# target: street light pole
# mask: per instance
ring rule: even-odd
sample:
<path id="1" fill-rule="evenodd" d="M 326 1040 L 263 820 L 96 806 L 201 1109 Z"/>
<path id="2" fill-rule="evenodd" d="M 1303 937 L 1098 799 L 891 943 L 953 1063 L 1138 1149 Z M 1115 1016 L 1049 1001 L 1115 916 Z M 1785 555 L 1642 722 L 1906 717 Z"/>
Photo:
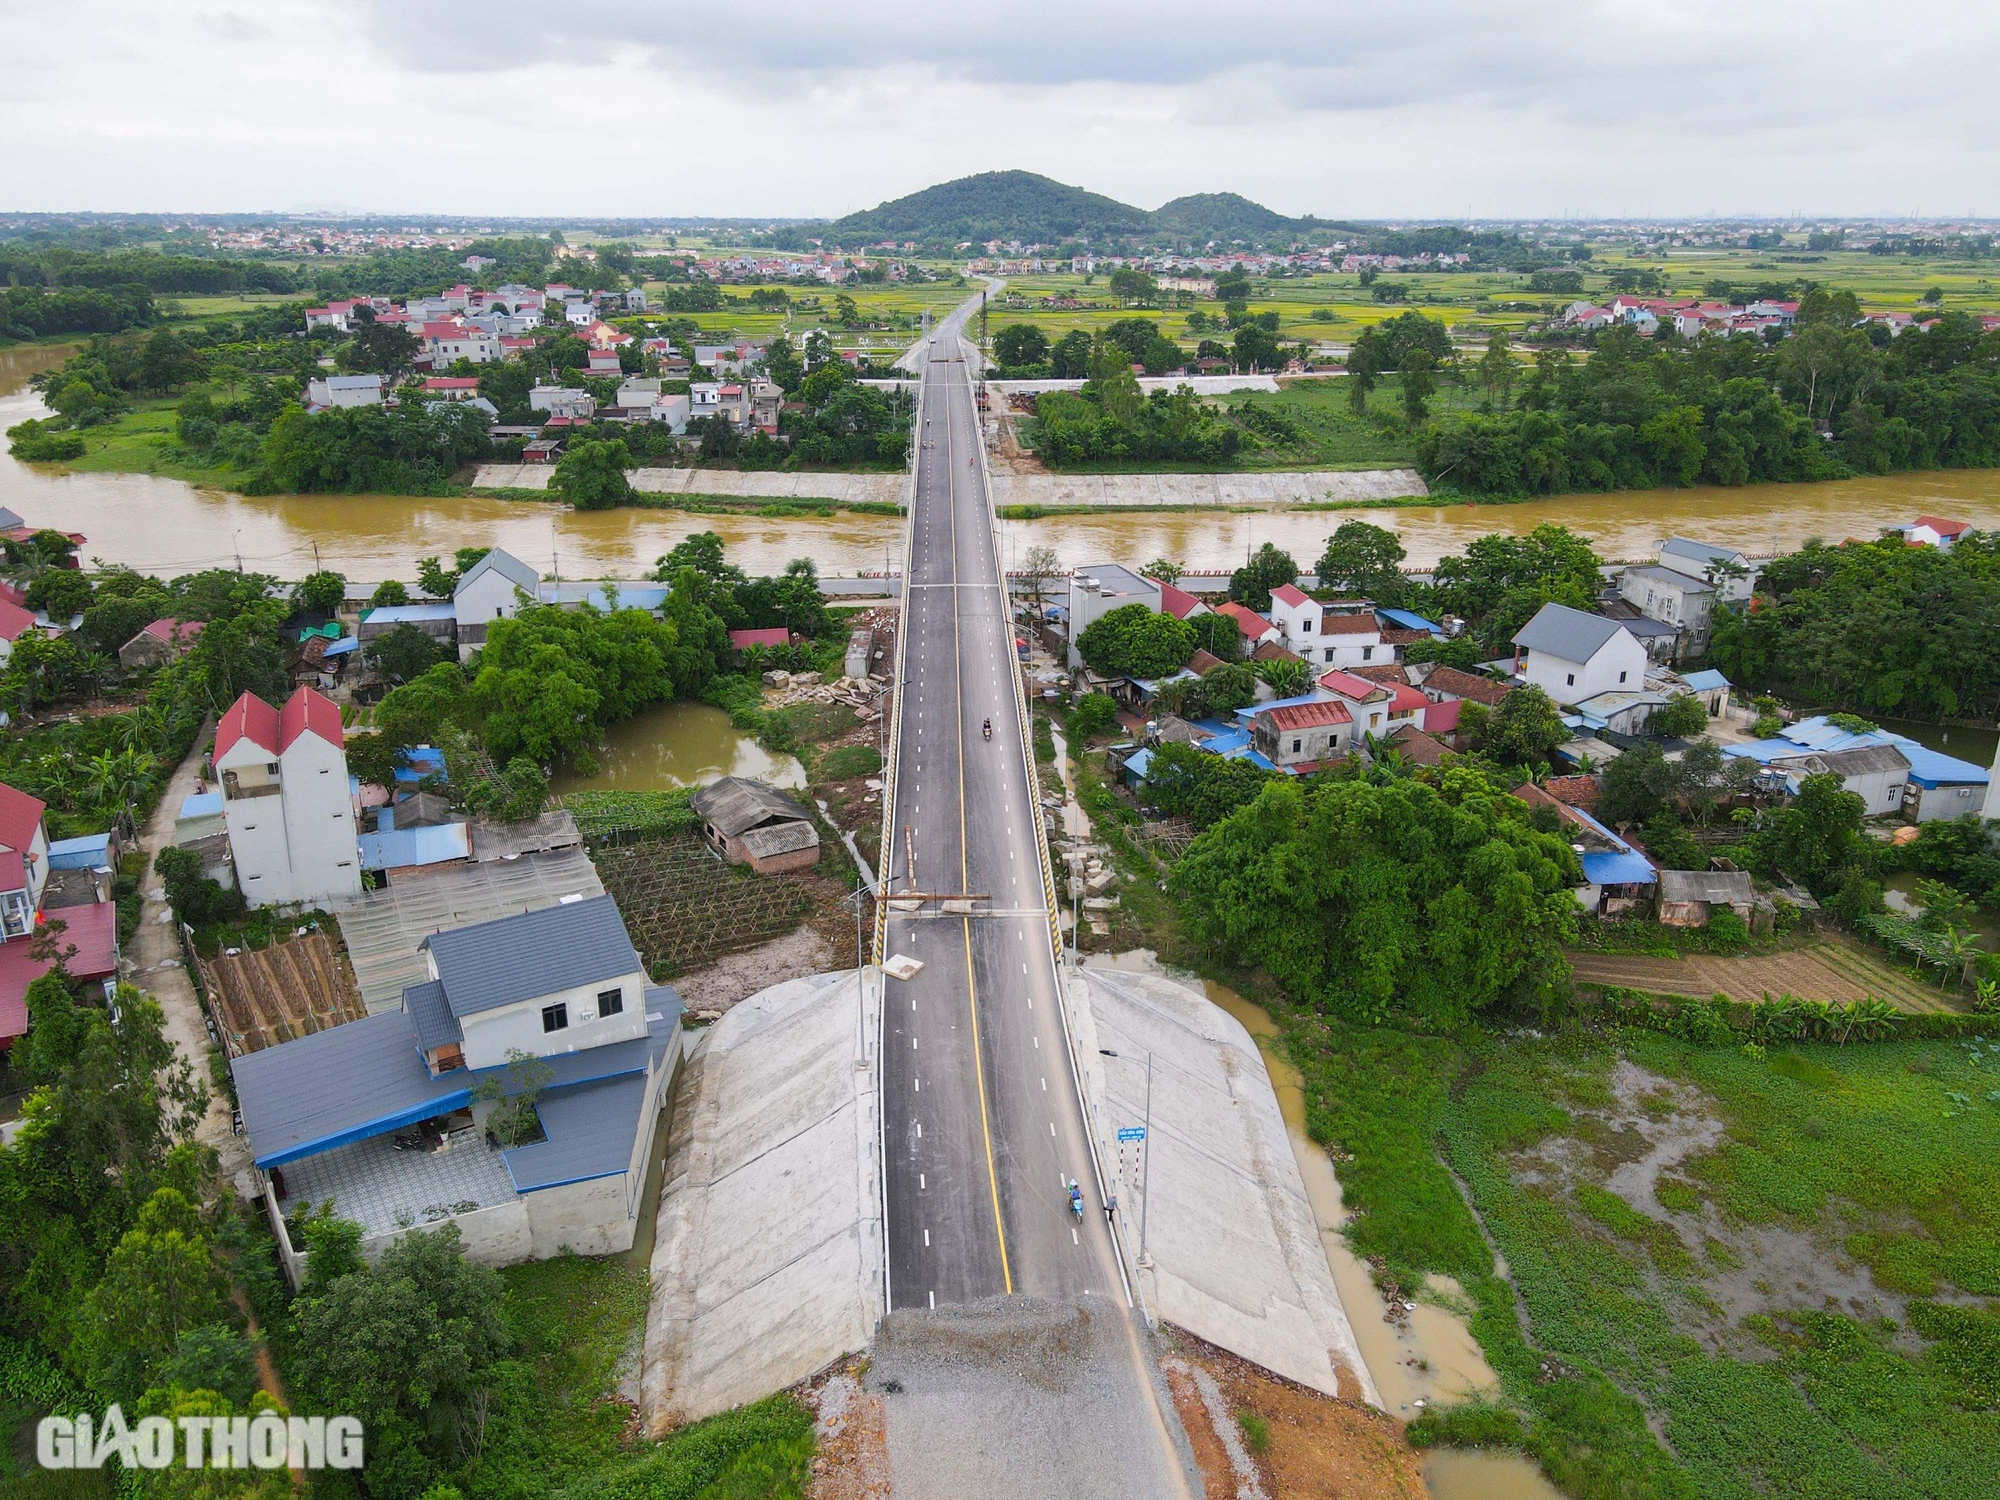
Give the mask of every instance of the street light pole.
<path id="1" fill-rule="evenodd" d="M 1141 1175 L 1143 1190 L 1141 1208 L 1141 1237 L 1137 1264 L 1145 1268 L 1151 1264 L 1147 1249 L 1147 1234 L 1150 1212 L 1150 1149 L 1151 1139 L 1150 1116 L 1153 1070 L 1153 1053 L 1149 1048 L 1145 1058 L 1146 1082 L 1142 1136 L 1142 1152 Z M 1113 1050 L 1100 1048 L 1100 1054 L 1107 1057 L 1136 1063 L 1138 1059 L 1125 1056 Z"/>

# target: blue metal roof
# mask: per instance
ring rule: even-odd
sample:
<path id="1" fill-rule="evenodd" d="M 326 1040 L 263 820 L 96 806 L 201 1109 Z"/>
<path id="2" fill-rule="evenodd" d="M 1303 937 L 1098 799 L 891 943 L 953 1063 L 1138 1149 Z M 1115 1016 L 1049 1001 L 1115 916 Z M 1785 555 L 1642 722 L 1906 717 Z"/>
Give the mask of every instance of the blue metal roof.
<path id="1" fill-rule="evenodd" d="M 1634 852 L 1587 851 L 1580 856 L 1586 882 L 1595 885 L 1656 884 L 1657 875 L 1651 863 L 1643 856 Z"/>
<path id="2" fill-rule="evenodd" d="M 360 833 L 358 840 L 363 870 L 377 870 L 429 865 L 470 858 L 469 826 L 461 821 L 433 826 Z"/>
<path id="3" fill-rule="evenodd" d="M 1704 692 L 1719 689 L 1725 689 L 1733 685 L 1722 672 L 1711 668 L 1699 671 L 1683 674 L 1683 680 L 1690 689 L 1697 692 Z"/>
<path id="4" fill-rule="evenodd" d="M 403 994 L 404 1007 L 412 1018 L 419 1046 L 427 1051 L 447 1045 L 460 1044 L 463 1040 L 462 1028 L 445 1003 L 442 985 L 434 981 L 428 981 L 405 987 Z"/>
<path id="5" fill-rule="evenodd" d="M 448 779 L 444 754 L 440 748 L 425 745 L 407 748 L 402 754 L 393 773 L 398 782 L 414 783 L 430 776 Z"/>
<path id="6" fill-rule="evenodd" d="M 377 607 L 361 615 L 361 623 L 365 625 L 387 625 L 433 621 L 452 620 L 456 618 L 454 604 L 443 603 Z"/>
<path id="7" fill-rule="evenodd" d="M 1138 750 L 1125 761 L 1125 769 L 1128 774 L 1143 780 L 1153 757 L 1153 750 L 1149 747 Z"/>
<path id="8" fill-rule="evenodd" d="M 1970 763 L 1931 749 L 1905 737 L 1890 735 L 1911 764 L 1910 779 L 1927 789 L 1934 789 L 1941 785 L 1988 784 L 1991 776 L 1989 768 Z"/>
<path id="9" fill-rule="evenodd" d="M 1441 626 L 1411 611 L 1378 607 L 1375 612 L 1380 618 L 1388 620 L 1402 628 L 1426 631 L 1439 638 L 1443 638 L 1444 633 Z"/>
<path id="10" fill-rule="evenodd" d="M 517 1192 L 528 1192 L 618 1174 L 629 1168 L 647 1085 L 644 1073 L 634 1073 L 543 1093 L 536 1106 L 547 1140 L 505 1151 L 502 1157 Z"/>
<path id="11" fill-rule="evenodd" d="M 50 869 L 92 869 L 105 865 L 108 859 L 109 833 L 102 833 L 53 842 L 48 847 L 48 864 Z"/>
<path id="12" fill-rule="evenodd" d="M 183 799 L 178 815 L 181 820 L 223 815 L 223 795 L 218 791 L 209 793 L 191 794 Z"/>
<path id="13" fill-rule="evenodd" d="M 349 636 L 338 639 L 330 643 L 321 654 L 323 658 L 336 657 L 351 653 L 360 647 L 358 638 Z"/>
<path id="14" fill-rule="evenodd" d="M 1929 790 L 1941 785 L 1984 785 L 1990 783 L 1991 769 L 1930 749 L 1907 737 L 1878 729 L 1855 733 L 1832 724 L 1825 716 L 1814 716 L 1784 728 L 1774 739 L 1723 747 L 1726 755 L 1753 759 L 1762 764 L 1815 752 L 1828 752 L 1892 745 L 1909 761 L 1911 779 Z"/>

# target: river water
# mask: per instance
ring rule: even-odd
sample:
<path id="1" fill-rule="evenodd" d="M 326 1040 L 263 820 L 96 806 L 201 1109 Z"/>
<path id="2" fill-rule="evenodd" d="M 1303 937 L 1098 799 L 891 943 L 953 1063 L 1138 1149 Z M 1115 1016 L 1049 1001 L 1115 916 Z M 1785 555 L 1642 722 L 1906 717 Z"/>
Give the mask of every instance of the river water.
<path id="1" fill-rule="evenodd" d="M 284 577 L 302 577 L 317 561 L 358 581 L 414 577 L 414 559 L 470 545 L 499 545 L 545 571 L 578 578 L 638 575 L 685 535 L 706 529 L 721 535 L 733 560 L 753 573 L 775 573 L 794 557 L 811 555 L 825 574 L 876 571 L 894 565 L 902 524 L 890 517 L 771 518 L 631 509 L 578 514 L 546 501 L 363 495 L 249 498 L 154 476 L 64 473 L 58 465 L 24 465 L 0 453 L 0 502 L 33 523 L 84 533 L 86 555 L 167 575 L 242 559 L 245 567 Z M 1398 532 L 1413 567 L 1426 567 L 1485 533 L 1524 533 L 1545 521 L 1557 521 L 1593 537 L 1601 556 L 1630 559 L 1652 554 L 1662 536 L 1680 531 L 1761 554 L 1793 549 L 1808 537 L 1868 537 L 1924 512 L 2000 528 L 2000 469 L 1900 475 L 1813 485 L 1777 485 L 1564 496 L 1512 505 L 1391 508 L 1336 512 L 1108 512 L 999 523 L 1005 554 L 1016 566 L 1031 546 L 1050 545 L 1066 566 L 1169 557 L 1192 569 L 1229 568 L 1266 540 L 1282 546 L 1309 569 L 1334 527 L 1357 516 Z M 26 346 L 0 351 L 0 428 L 47 411 L 24 382 L 67 356 L 61 347 Z"/>
<path id="2" fill-rule="evenodd" d="M 1278 1100 L 1335 1285 L 1366 1364 L 1389 1413 L 1407 1422 L 1429 1406 L 1497 1392 L 1498 1380 L 1462 1317 L 1442 1304 L 1463 1304 L 1462 1289 L 1448 1277 L 1431 1276 L 1426 1291 L 1438 1301 L 1419 1300 L 1391 1323 L 1386 1303 L 1366 1264 L 1352 1251 L 1342 1230 L 1348 1218 L 1333 1161 L 1308 1133 L 1302 1075 L 1275 1045 L 1280 1029 L 1267 1012 L 1226 986 L 1180 972 L 1170 976 L 1196 988 L 1238 1020 L 1257 1041 Z M 1530 1460 L 1511 1452 L 1439 1450 L 1428 1456 L 1424 1470 L 1433 1500 L 1563 1500 Z M 1090 957 L 1085 965 L 1166 974 L 1151 951 L 1139 950 L 1118 955 Z"/>
<path id="3" fill-rule="evenodd" d="M 600 771 L 587 777 L 565 769 L 551 779 L 551 791 L 559 795 L 585 790 L 654 791 L 700 786 L 726 775 L 748 777 L 791 789 L 805 786 L 803 767 L 792 756 L 772 754 L 732 725 L 727 712 L 706 704 L 678 701 L 651 705 L 607 730 L 605 743 L 596 750 Z"/>

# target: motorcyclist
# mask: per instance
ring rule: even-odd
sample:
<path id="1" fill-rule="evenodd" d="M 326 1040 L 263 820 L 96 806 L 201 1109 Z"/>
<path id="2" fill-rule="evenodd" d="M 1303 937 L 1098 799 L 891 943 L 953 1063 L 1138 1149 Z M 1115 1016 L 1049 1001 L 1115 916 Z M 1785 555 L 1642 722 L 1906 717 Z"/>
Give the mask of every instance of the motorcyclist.
<path id="1" fill-rule="evenodd" d="M 1073 1214 L 1080 1219 L 1083 1212 L 1083 1201 L 1080 1187 L 1075 1179 L 1070 1179 L 1068 1186 L 1069 1203 Z"/>
<path id="2" fill-rule="evenodd" d="M 983 722 L 983 733 L 985 738 L 990 740 L 992 733 L 992 722 L 989 716 Z"/>

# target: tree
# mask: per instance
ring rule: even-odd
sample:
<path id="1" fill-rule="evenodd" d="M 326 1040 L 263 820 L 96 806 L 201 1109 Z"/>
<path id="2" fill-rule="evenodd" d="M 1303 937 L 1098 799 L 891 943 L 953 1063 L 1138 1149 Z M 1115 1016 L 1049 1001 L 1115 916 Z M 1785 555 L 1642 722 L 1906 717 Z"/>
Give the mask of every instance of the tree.
<path id="1" fill-rule="evenodd" d="M 1049 359 L 1051 343 L 1041 329 L 1032 324 L 1016 323 L 1001 328 L 994 338 L 994 350 L 997 361 L 1001 366 L 1015 368 L 1040 365 Z"/>
<path id="2" fill-rule="evenodd" d="M 1197 830 L 1206 829 L 1255 799 L 1272 775 L 1246 760 L 1225 759 L 1184 743 L 1170 742 L 1157 746 L 1147 772 L 1146 794 L 1164 815 L 1188 817 Z"/>
<path id="3" fill-rule="evenodd" d="M 413 624 L 404 622 L 372 641 L 365 649 L 364 654 L 370 664 L 390 683 L 399 684 L 411 682 L 448 657 L 449 648 L 436 641 Z"/>
<path id="4" fill-rule="evenodd" d="M 1042 613 L 1048 579 L 1061 573 L 1060 559 L 1054 549 L 1046 545 L 1036 545 L 1029 549 L 1022 560 L 1022 571 L 1025 577 L 1030 595 L 1035 602 L 1037 615 Z"/>
<path id="5" fill-rule="evenodd" d="M 1654 715 L 1649 727 L 1652 734 L 1669 738 L 1694 739 L 1704 734 L 1709 723 L 1705 703 L 1693 693 L 1682 692 L 1671 695 L 1668 704 Z"/>
<path id="6" fill-rule="evenodd" d="M 1153 277 L 1141 270 L 1131 267 L 1118 267 L 1112 271 L 1109 280 L 1109 287 L 1113 296 L 1126 303 L 1150 304 L 1158 299 L 1159 289 Z"/>
<path id="7" fill-rule="evenodd" d="M 1352 346 L 1345 362 L 1347 393 L 1350 409 L 1358 417 L 1366 412 L 1368 401 L 1377 383 L 1381 368 L 1379 350 L 1375 342 L 1362 340 Z"/>
<path id="8" fill-rule="evenodd" d="M 624 441 L 615 439 L 605 441 L 587 440 L 579 442 L 557 464 L 553 481 L 555 489 L 578 510 L 593 510 L 612 508 L 627 501 L 632 492 L 624 471 L 633 463 Z"/>
<path id="9" fill-rule="evenodd" d="M 493 1106 L 487 1118 L 487 1127 L 505 1147 L 519 1146 L 535 1140 L 543 1130 L 536 1106 L 541 1093 L 554 1078 L 553 1069 L 542 1059 L 519 1049 L 508 1049 L 505 1075 L 487 1077 L 473 1091 L 475 1101 Z"/>
<path id="10" fill-rule="evenodd" d="M 411 602 L 408 587 L 398 580 L 390 579 L 382 582 L 372 594 L 369 601 L 369 608 L 396 607 L 404 606 Z"/>
<path id="11" fill-rule="evenodd" d="M 1050 364 L 1054 377 L 1060 379 L 1082 379 L 1089 376 L 1092 344 L 1089 334 L 1080 329 L 1074 329 L 1055 342 L 1050 351 Z"/>
<path id="12" fill-rule="evenodd" d="M 1400 367 L 1400 384 L 1406 420 L 1413 429 L 1428 419 L 1428 401 L 1437 389 L 1434 376 L 1435 360 L 1427 350 L 1416 348 L 1404 354 Z"/>
<path id="13" fill-rule="evenodd" d="M 1571 890 L 1581 879 L 1576 857 L 1562 837 L 1532 828 L 1525 807 L 1477 768 L 1460 766 L 1445 769 L 1435 785 L 1410 779 L 1325 781 L 1308 788 L 1286 778 L 1263 786 L 1256 798 L 1198 836 L 1169 877 L 1192 942 L 1224 961 L 1254 962 L 1273 975 L 1294 1003 L 1359 1019 L 1378 1020 L 1399 1009 L 1435 1025 L 1457 1025 L 1502 1002 L 1553 1008 L 1568 994 L 1568 970 L 1561 949 L 1575 934 L 1577 908 Z"/>
<path id="14" fill-rule="evenodd" d="M 1846 791 L 1840 775 L 1827 773 L 1803 777 L 1793 804 L 1775 811 L 1755 842 L 1756 853 L 1764 867 L 1798 880 L 1817 895 L 1827 895 L 1839 886 L 1848 866 L 1865 867 L 1867 849 L 1862 827 L 1866 806 L 1859 794 Z"/>
<path id="15" fill-rule="evenodd" d="M 1234 661 L 1245 655 L 1246 641 L 1233 616 L 1210 611 L 1189 616 L 1186 622 L 1194 632 L 1198 648 L 1204 650 L 1226 662 Z"/>
<path id="16" fill-rule="evenodd" d="M 75 615 L 82 613 L 91 603 L 93 592 L 90 582 L 79 570 L 67 568 L 49 568 L 36 576 L 28 586 L 25 596 L 28 609 L 45 612 L 52 621 L 65 622 Z"/>
<path id="17" fill-rule="evenodd" d="M 1558 707 L 1541 688 L 1531 684 L 1518 686 L 1504 696 L 1490 718 L 1485 736 L 1485 748 L 1509 763 L 1524 765 L 1549 764 L 1557 747 L 1572 738 L 1569 730 L 1563 725 Z"/>
<path id="18" fill-rule="evenodd" d="M 1301 697 L 1311 689 L 1314 678 L 1313 665 L 1299 658 L 1285 657 L 1251 663 L 1250 669 L 1268 686 L 1277 698 Z"/>
<path id="19" fill-rule="evenodd" d="M 1489 405 L 1503 410 L 1506 406 L 1514 377 L 1514 364 L 1510 354 L 1507 335 L 1497 331 L 1490 336 L 1484 353 L 1479 361 L 1478 374 Z"/>
<path id="20" fill-rule="evenodd" d="M 1117 711 L 1116 701 L 1105 693 L 1093 692 L 1082 695 L 1069 713 L 1066 727 L 1071 740 L 1079 746 L 1092 737 L 1106 733 L 1116 725 Z"/>
<path id="21" fill-rule="evenodd" d="M 1396 606 L 1408 591 L 1408 585 L 1399 568 L 1407 553 L 1393 532 L 1363 521 L 1344 522 L 1330 537 L 1316 567 L 1320 586 L 1360 595 L 1380 605 Z"/>
<path id="22" fill-rule="evenodd" d="M 1196 650 L 1194 631 L 1183 622 L 1165 614 L 1157 614 L 1142 603 L 1114 608 L 1091 623 L 1079 636 L 1075 645 L 1087 664 L 1102 676 L 1155 680 L 1179 669 Z"/>
<path id="23" fill-rule="evenodd" d="M 1213 715 L 1227 715 L 1254 702 L 1259 678 L 1250 667 L 1242 664 L 1225 662 L 1208 670 L 1201 679 L 1208 712 Z"/>
<path id="24" fill-rule="evenodd" d="M 97 1386 L 132 1400 L 153 1383 L 152 1376 L 175 1355 L 181 1335 L 197 1326 L 216 1321 L 222 1315 L 225 1279 L 214 1258 L 194 1205 L 176 1189 L 164 1186 L 155 1191 L 141 1209 L 135 1226 L 124 1234 L 110 1256 L 103 1279 L 91 1293 L 82 1316 L 89 1341 L 88 1363 Z"/>
<path id="25" fill-rule="evenodd" d="M 1272 589 L 1296 582 L 1299 571 L 1290 554 L 1266 541 L 1253 557 L 1231 574 L 1229 597 L 1262 615 L 1270 609 Z"/>
<path id="26" fill-rule="evenodd" d="M 346 579 L 342 574 L 327 569 L 310 573 L 295 586 L 292 596 L 293 607 L 299 611 L 336 616 L 346 598 Z"/>
<path id="27" fill-rule="evenodd" d="M 1239 370 L 1254 372 L 1279 370 L 1285 361 L 1275 333 L 1259 324 L 1250 324 L 1238 329 L 1234 336 L 1232 347 L 1233 362 Z"/>
<path id="28" fill-rule="evenodd" d="M 1603 783 L 1596 810 L 1597 817 L 1615 827 L 1635 827 L 1650 823 L 1669 803 L 1674 791 L 1674 771 L 1657 742 L 1642 740 L 1611 760 L 1604 772 Z"/>
<path id="29" fill-rule="evenodd" d="M 1138 569 L 1141 576 L 1168 585 L 1177 585 L 1185 570 L 1181 563 L 1163 557 L 1156 557 Z"/>
<path id="30" fill-rule="evenodd" d="M 385 1250 L 374 1267 L 353 1270 L 302 1296 L 293 1304 L 298 1333 L 297 1380 L 310 1408 L 358 1416 L 363 1421 L 368 1443 L 368 1493 L 402 1500 L 419 1495 L 438 1472 L 432 1433 L 450 1433 L 487 1382 L 493 1362 L 505 1350 L 506 1334 L 501 1315 L 502 1285 L 497 1271 L 465 1261 L 456 1225 L 434 1232 L 413 1231 Z"/>

